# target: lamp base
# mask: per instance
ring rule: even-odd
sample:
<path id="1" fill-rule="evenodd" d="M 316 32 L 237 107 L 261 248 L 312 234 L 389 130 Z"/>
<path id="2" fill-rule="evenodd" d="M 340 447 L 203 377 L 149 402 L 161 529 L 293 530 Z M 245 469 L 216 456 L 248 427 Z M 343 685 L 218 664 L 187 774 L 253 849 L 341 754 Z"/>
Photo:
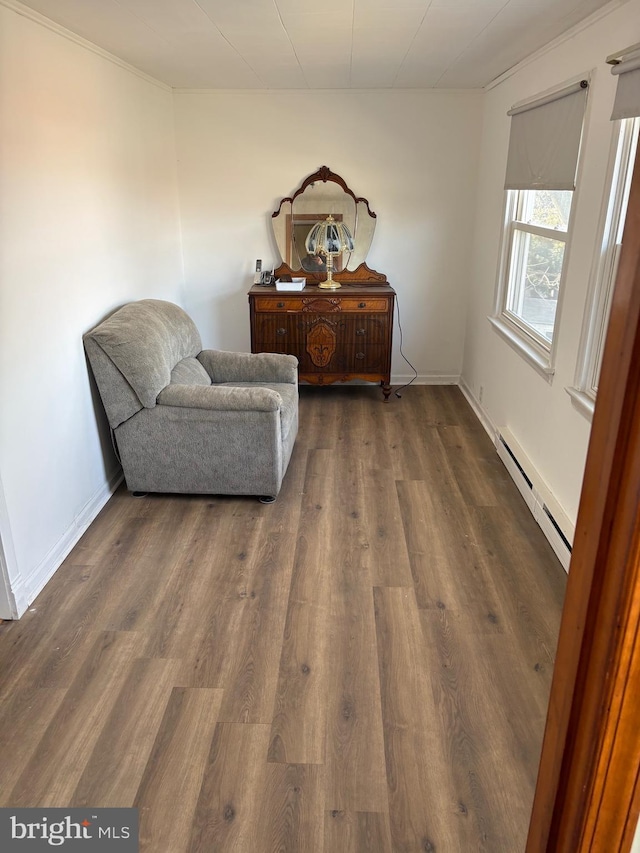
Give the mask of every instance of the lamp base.
<path id="1" fill-rule="evenodd" d="M 337 289 L 341 288 L 340 282 L 334 281 L 333 279 L 327 280 L 323 282 L 319 283 L 318 287 L 325 289 Z"/>

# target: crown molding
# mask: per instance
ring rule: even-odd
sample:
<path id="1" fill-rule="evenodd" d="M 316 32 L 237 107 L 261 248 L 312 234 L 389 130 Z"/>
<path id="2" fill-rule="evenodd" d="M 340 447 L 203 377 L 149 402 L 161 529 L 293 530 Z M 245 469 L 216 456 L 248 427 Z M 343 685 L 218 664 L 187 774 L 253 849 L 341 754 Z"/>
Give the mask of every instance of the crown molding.
<path id="1" fill-rule="evenodd" d="M 168 93 L 173 91 L 171 87 L 155 78 L 145 73 L 92 42 L 80 36 L 63 26 L 58 24 L 45 16 L 15 0 L 0 0 L 0 5 L 24 17 L 106 60 L 128 72 Z"/>
<path id="2" fill-rule="evenodd" d="M 483 91 L 487 92 L 501 84 L 527 66 L 576 36 L 630 1 L 628 0 L 611 0 L 611 1 L 574 26 L 504 72 L 485 86 Z"/>
<path id="3" fill-rule="evenodd" d="M 393 95 L 407 94 L 424 96 L 461 95 L 467 95 L 481 96 L 485 93 L 483 88 L 454 89 L 440 88 L 415 88 L 389 88 L 370 88 L 362 89 L 340 88 L 313 89 L 309 88 L 266 88 L 244 89 L 190 88 L 173 88 L 174 95 L 234 95 L 238 96 L 257 95 L 272 95 L 277 94 L 313 96 L 319 95 L 344 96 L 378 95 L 382 94 Z M 0 0 L 1 4 L 5 0 Z"/>

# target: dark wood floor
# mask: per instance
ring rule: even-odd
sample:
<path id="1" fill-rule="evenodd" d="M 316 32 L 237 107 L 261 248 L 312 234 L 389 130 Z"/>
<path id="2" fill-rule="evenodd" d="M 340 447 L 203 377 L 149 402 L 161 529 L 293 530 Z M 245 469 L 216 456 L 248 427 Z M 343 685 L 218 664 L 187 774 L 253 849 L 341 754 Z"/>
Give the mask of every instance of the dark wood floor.
<path id="1" fill-rule="evenodd" d="M 313 853 L 412 851 L 515 853 L 523 851 L 533 794 L 566 576 L 457 387 L 412 387 L 385 406 L 378 389 L 368 387 L 301 388 L 301 426 L 297 444 L 278 502 L 265 506 L 250 498 L 152 496 L 136 500 L 120 489 L 22 620 L 0 625 L 0 806 L 138 806 L 143 852 L 227 851 Z"/>

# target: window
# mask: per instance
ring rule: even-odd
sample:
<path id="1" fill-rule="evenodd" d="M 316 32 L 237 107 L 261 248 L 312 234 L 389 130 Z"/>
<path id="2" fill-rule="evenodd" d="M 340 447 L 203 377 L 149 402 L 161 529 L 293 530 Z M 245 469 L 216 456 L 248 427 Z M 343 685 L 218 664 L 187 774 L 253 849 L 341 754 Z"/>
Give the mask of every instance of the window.
<path id="1" fill-rule="evenodd" d="M 547 378 L 553 374 L 553 348 L 560 311 L 565 263 L 570 230 L 571 214 L 586 98 L 587 81 L 581 80 L 508 111 L 512 117 L 505 185 L 506 197 L 501 257 L 493 316 L 489 318 L 496 329 Z"/>
<path id="2" fill-rule="evenodd" d="M 610 192 L 601 220 L 602 239 L 593 265 L 592 282 L 589 294 L 579 353 L 574 386 L 567 389 L 578 408 L 588 417 L 592 415 L 597 392 L 605 339 L 622 240 L 628 200 L 640 129 L 640 118 L 631 118 L 620 121 L 614 145 L 610 167 Z"/>
<path id="3" fill-rule="evenodd" d="M 515 196 L 512 202 L 515 215 L 510 224 L 508 279 L 503 312 L 526 333 L 532 336 L 542 348 L 549 349 L 552 344 L 573 192 L 564 190 L 522 190 L 510 191 Z"/>

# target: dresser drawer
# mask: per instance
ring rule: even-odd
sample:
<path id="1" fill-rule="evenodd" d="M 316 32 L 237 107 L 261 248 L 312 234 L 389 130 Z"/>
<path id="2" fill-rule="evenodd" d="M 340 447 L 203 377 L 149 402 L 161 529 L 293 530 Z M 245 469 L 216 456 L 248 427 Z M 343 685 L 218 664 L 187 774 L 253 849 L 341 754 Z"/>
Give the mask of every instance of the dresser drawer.
<path id="1" fill-rule="evenodd" d="M 276 299 L 265 297 L 256 297 L 254 303 L 256 312 L 276 312 L 301 311 L 304 306 L 304 302 L 302 298 L 298 297 L 281 297 Z"/>
<path id="2" fill-rule="evenodd" d="M 365 347 L 356 346 L 352 347 L 347 347 L 347 352 L 348 370 L 353 373 L 367 373 L 374 372 L 379 373 L 385 371 L 387 358 L 385 348 L 381 346 L 369 346 Z"/>
<path id="3" fill-rule="evenodd" d="M 298 316 L 294 313 L 285 314 L 274 312 L 268 313 L 264 312 L 256 315 L 254 334 L 261 344 L 261 351 L 297 355 L 301 347 L 300 333 L 298 327 Z"/>
<path id="4" fill-rule="evenodd" d="M 386 344 L 390 336 L 390 317 L 385 313 L 363 315 L 357 315 L 352 314 L 343 317 L 344 339 L 357 345 L 359 349 L 374 345 L 381 345 Z"/>
<path id="5" fill-rule="evenodd" d="M 387 312 L 389 308 L 389 300 L 379 297 L 345 297 L 333 295 L 329 296 L 318 295 L 302 297 L 284 296 L 280 298 L 255 297 L 255 312 L 299 312 L 332 313 L 341 311 L 346 312 Z"/>
<path id="6" fill-rule="evenodd" d="M 340 299 L 341 310 L 345 312 L 359 311 L 374 312 L 384 312 L 388 311 L 390 301 L 384 298 L 352 297 L 346 297 Z"/>

